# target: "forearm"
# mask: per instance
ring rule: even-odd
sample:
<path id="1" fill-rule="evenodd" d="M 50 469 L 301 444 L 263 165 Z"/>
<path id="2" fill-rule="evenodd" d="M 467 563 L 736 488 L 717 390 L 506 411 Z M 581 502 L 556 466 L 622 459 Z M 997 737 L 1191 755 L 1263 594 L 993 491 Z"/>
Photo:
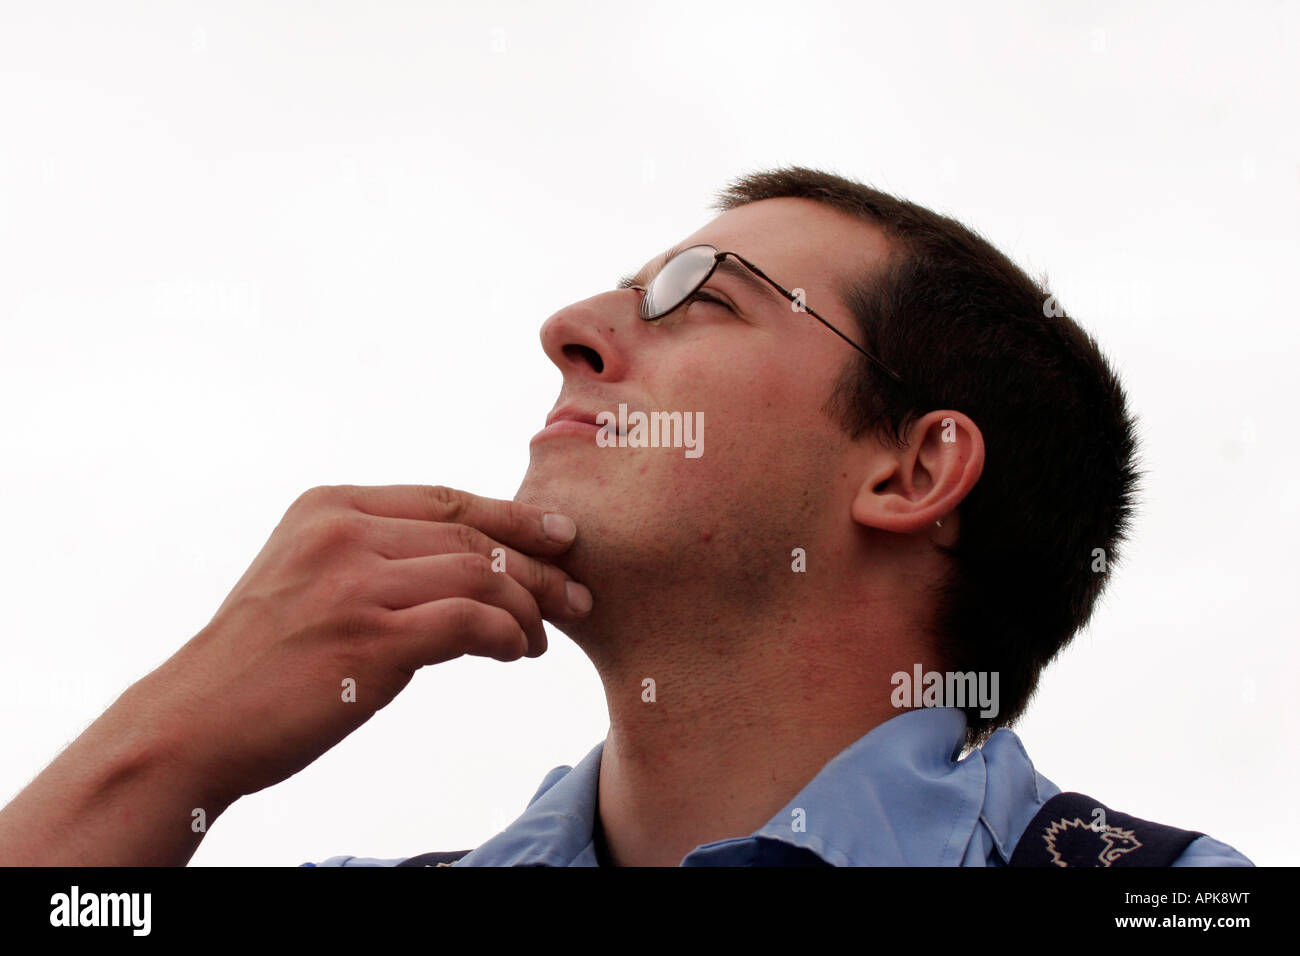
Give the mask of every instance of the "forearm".
<path id="1" fill-rule="evenodd" d="M 211 824 L 234 800 L 215 794 L 185 763 L 180 751 L 149 725 L 148 712 L 138 706 L 131 689 L 113 705 L 0 812 L 0 866 L 183 866 L 190 860 Z M 201 819 L 193 811 L 203 810 Z"/>

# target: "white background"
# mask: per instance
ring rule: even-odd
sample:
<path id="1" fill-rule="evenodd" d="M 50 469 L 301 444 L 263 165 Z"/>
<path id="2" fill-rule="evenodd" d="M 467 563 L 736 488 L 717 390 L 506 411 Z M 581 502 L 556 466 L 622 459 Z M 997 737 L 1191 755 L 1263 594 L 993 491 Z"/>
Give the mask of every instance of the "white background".
<path id="1" fill-rule="evenodd" d="M 297 494 L 317 484 L 445 484 L 510 499 L 561 384 L 536 335 L 550 313 L 600 290 L 710 219 L 709 199 L 733 175 L 790 162 L 851 175 L 965 221 L 1053 287 L 1116 361 L 1141 419 L 1147 483 L 1132 545 L 1093 624 L 1048 672 L 1032 712 L 1017 728 L 1041 773 L 1127 812 L 1210 833 L 1263 864 L 1300 863 L 1296 794 L 1296 516 L 1300 479 L 1294 407 L 1300 179 L 1296 116 L 1300 11 L 1296 3 L 1172 4 L 545 3 L 3 3 L 0 12 L 0 492 L 3 496 L 0 799 L 6 802 L 109 704 L 206 624 Z M 476 846 L 514 819 L 551 766 L 576 763 L 606 732 L 603 694 L 586 658 L 554 629 L 544 658 L 511 664 L 468 658 L 422 672 L 394 703 L 296 777 L 237 803 L 213 827 L 193 863 L 292 865 L 337 854 L 389 857 Z"/>

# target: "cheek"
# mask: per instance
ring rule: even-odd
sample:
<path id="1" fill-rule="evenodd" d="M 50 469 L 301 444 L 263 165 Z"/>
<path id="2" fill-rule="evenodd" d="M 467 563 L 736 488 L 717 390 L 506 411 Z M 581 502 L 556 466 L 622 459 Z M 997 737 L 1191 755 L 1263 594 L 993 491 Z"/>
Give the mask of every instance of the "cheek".
<path id="1" fill-rule="evenodd" d="M 725 423 L 733 419 L 774 420 L 813 401 L 814 383 L 824 381 L 825 373 L 811 368 L 797 352 L 784 353 L 765 339 L 766 348 L 760 351 L 750 342 L 720 337 L 716 341 L 701 342 L 686 355 L 679 356 L 671 376 L 660 379 L 651 387 L 657 400 L 677 402 L 673 407 L 699 409 Z"/>
<path id="2" fill-rule="evenodd" d="M 694 446 L 690 455 L 678 450 L 648 467 L 661 469 L 675 493 L 718 508 L 753 499 L 791 466 L 790 450 L 800 432 L 798 416 L 793 413 L 786 394 L 765 384 L 740 381 L 721 383 L 723 391 L 687 398 L 673 408 L 693 417 Z"/>
<path id="3" fill-rule="evenodd" d="M 663 494 L 679 493 L 703 504 L 732 495 L 751 495 L 786 480 L 785 471 L 800 467 L 796 462 L 827 425 L 820 407 L 829 385 L 817 386 L 807 362 L 772 349 L 743 348 L 732 338 L 696 342 L 663 364 L 674 371 L 647 382 L 646 398 L 652 408 L 691 415 L 703 425 L 699 457 L 686 457 L 681 449 L 645 449 L 634 470 L 641 479 L 667 482 Z"/>

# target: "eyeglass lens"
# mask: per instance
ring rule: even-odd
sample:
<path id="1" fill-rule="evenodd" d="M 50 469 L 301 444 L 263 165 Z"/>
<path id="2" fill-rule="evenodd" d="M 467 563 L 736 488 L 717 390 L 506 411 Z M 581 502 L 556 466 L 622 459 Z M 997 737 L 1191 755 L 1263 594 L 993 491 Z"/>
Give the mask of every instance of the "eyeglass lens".
<path id="1" fill-rule="evenodd" d="M 666 313 L 678 305 L 699 286 L 714 265 L 717 250 L 710 246 L 702 245 L 686 249 L 669 261 L 648 285 L 640 309 L 642 319 L 654 319 Z"/>

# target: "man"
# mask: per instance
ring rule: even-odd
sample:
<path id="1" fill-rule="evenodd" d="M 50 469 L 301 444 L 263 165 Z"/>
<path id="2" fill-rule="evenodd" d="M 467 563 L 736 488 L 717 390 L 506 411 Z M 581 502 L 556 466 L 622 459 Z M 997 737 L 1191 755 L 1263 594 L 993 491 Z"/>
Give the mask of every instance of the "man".
<path id="1" fill-rule="evenodd" d="M 1024 711 L 1043 667 L 1087 620 L 1124 536 L 1135 491 L 1134 430 L 1121 387 L 1094 344 L 1040 287 L 980 238 L 951 220 L 828 173 L 792 167 L 742 178 L 723 193 L 718 217 L 618 286 L 555 313 L 542 327 L 543 348 L 565 377 L 549 426 L 532 439 L 530 465 L 513 506 L 442 488 L 323 488 L 300 497 L 210 624 L 163 666 L 136 684 L 0 815 L 0 862 L 184 863 L 202 837 L 179 825 L 199 806 L 210 820 L 234 800 L 293 774 L 390 701 L 419 666 L 471 652 L 508 660 L 544 652 L 543 616 L 569 635 L 591 659 L 607 692 L 610 732 L 578 765 L 552 770 L 518 821 L 468 854 L 421 855 L 410 864 L 505 865 L 1251 865 L 1239 852 L 1207 836 L 1130 817 L 1082 794 L 1071 798 L 1035 770 L 1009 725 Z M 110 813 L 127 808 L 146 824 L 134 839 L 115 832 Z M 404 861 L 335 856 L 319 865 L 393 865 Z M 200 740 L 181 727 L 208 726 Z"/>

